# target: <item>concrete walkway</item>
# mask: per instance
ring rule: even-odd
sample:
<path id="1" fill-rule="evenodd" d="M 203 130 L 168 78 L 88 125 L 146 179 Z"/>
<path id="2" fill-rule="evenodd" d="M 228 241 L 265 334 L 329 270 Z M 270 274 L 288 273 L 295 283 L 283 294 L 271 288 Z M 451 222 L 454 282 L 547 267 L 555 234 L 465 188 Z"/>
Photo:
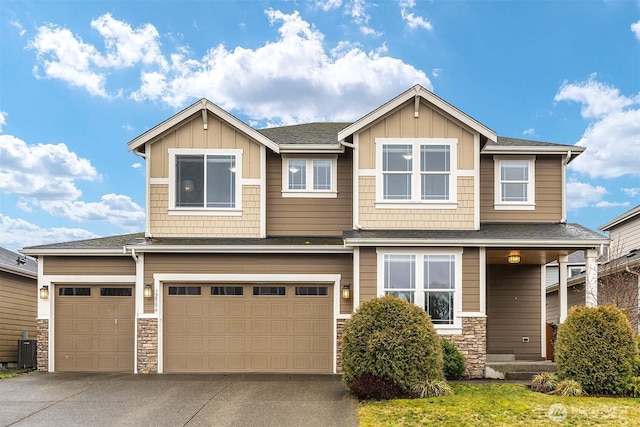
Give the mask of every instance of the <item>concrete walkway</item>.
<path id="1" fill-rule="evenodd" d="M 249 426 L 280 427 L 295 426 L 356 427 L 357 401 L 348 394 L 338 375 L 272 375 L 264 374 L 230 375 L 168 375 L 98 374 L 64 373 L 34 373 L 0 381 L 0 426 Z"/>

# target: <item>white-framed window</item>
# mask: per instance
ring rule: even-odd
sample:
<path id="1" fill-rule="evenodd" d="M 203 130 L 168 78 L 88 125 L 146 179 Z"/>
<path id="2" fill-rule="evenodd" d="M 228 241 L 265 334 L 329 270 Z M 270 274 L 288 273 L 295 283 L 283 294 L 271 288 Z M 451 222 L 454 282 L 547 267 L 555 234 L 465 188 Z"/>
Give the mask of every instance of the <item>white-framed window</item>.
<path id="1" fill-rule="evenodd" d="M 195 149 L 169 149 L 170 166 L 169 175 L 169 213 L 196 214 L 227 214 L 233 212 L 240 212 L 242 208 L 241 196 L 242 158 L 242 150 L 208 149 L 199 150 Z"/>
<path id="2" fill-rule="evenodd" d="M 394 207 L 409 207 L 414 208 L 418 205 L 440 207 L 444 205 L 455 203 L 457 198 L 456 181 L 457 138 L 376 138 L 376 202 L 383 205 L 388 204 Z"/>
<path id="3" fill-rule="evenodd" d="M 535 207 L 535 156 L 519 157 L 494 156 L 495 174 L 495 209 L 510 210 L 533 210 Z"/>
<path id="4" fill-rule="evenodd" d="M 579 267 L 568 267 L 568 277 L 570 278 L 578 275 L 585 272 L 585 267 L 581 266 L 577 266 Z"/>
<path id="5" fill-rule="evenodd" d="M 462 284 L 462 249 L 434 249 L 412 250 L 378 249 L 378 295 L 392 295 L 403 299 L 424 309 L 430 316 L 434 325 L 438 329 L 460 329 L 462 320 L 455 314 L 461 312 Z"/>
<path id="6" fill-rule="evenodd" d="M 282 162 L 282 174 L 283 178 L 282 191 L 283 197 L 337 197 L 337 155 L 332 157 L 314 158 L 303 158 L 283 157 Z"/>

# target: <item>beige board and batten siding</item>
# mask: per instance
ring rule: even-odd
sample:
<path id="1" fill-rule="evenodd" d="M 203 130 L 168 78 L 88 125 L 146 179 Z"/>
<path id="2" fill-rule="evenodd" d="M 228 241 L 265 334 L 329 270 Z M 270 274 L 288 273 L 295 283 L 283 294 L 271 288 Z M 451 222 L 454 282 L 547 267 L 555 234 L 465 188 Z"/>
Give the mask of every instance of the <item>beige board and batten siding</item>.
<path id="1" fill-rule="evenodd" d="M 487 268 L 487 354 L 515 354 L 516 360 L 541 360 L 541 266 L 521 264 L 517 265 L 497 265 L 489 264 Z M 523 342 L 523 337 L 528 337 L 530 342 Z"/>
<path id="2" fill-rule="evenodd" d="M 337 198 L 289 197 L 282 197 L 282 158 L 278 155 L 269 151 L 267 155 L 267 235 L 272 236 L 341 236 L 344 230 L 352 229 L 352 165 L 351 151 L 338 155 L 337 166 Z M 313 155 L 313 158 L 322 158 L 322 155 Z"/>
<path id="3" fill-rule="evenodd" d="M 560 222 L 562 218 L 562 185 L 562 159 L 560 155 L 537 155 L 535 161 L 535 210 L 494 210 L 495 198 L 495 173 L 493 156 L 481 155 L 480 170 L 480 222 Z"/>
<path id="4" fill-rule="evenodd" d="M 212 114 L 208 113 L 208 129 L 203 129 L 202 113 L 198 112 L 179 125 L 150 143 L 150 176 L 151 180 L 149 192 L 149 233 L 158 237 L 260 237 L 260 186 L 243 184 L 242 179 L 257 180 L 261 178 L 261 151 L 260 144 Z M 242 186 L 242 216 L 169 216 L 169 183 L 153 183 L 154 179 L 169 179 L 169 150 L 174 148 L 179 149 L 242 149 L 242 176 L 240 182 Z"/>
<path id="5" fill-rule="evenodd" d="M 421 102 L 419 106 L 419 117 L 415 117 L 415 107 L 412 99 L 362 131 L 358 135 L 359 170 L 376 170 L 376 138 L 457 138 L 457 162 L 455 166 L 457 170 L 474 171 L 475 137 L 472 131 L 434 106 Z M 379 209 L 375 208 L 376 196 L 376 181 L 374 176 L 359 176 L 359 221 L 362 228 L 379 229 L 413 229 L 417 228 L 442 229 L 474 229 L 474 176 L 462 176 L 457 178 L 457 209 Z"/>
<path id="6" fill-rule="evenodd" d="M 300 274 L 341 274 L 341 285 L 353 283 L 353 258 L 351 254 L 158 254 L 146 253 L 145 258 L 145 264 L 144 283 L 153 283 L 153 275 L 162 273 L 167 274 Z M 352 298 L 348 300 L 340 298 L 340 313 L 349 314 L 352 310 Z M 153 312 L 153 303 L 145 301 L 145 313 Z"/>
<path id="7" fill-rule="evenodd" d="M 12 363 L 17 362 L 18 339 L 22 339 L 23 331 L 27 331 L 30 339 L 36 339 L 37 286 L 37 280 L 5 272 L 0 271 L 0 363 Z"/>

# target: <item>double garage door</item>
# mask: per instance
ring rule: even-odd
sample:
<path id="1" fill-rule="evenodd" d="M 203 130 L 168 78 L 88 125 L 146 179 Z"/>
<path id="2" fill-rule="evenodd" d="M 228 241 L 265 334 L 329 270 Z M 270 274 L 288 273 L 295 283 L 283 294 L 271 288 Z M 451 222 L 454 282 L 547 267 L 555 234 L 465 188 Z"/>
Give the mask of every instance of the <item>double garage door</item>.
<path id="1" fill-rule="evenodd" d="M 163 305 L 163 372 L 266 372 L 331 373 L 333 369 L 332 287 L 326 284 L 300 285 L 286 284 L 172 284 L 164 286 Z"/>
<path id="2" fill-rule="evenodd" d="M 163 286 L 162 357 L 164 372 L 260 372 L 331 373 L 333 369 L 333 287 L 327 284 L 235 284 L 167 284 Z M 135 343 L 135 286 L 109 285 L 77 285 L 71 286 L 56 286 L 54 335 L 54 370 L 59 371 L 96 371 L 133 372 Z"/>

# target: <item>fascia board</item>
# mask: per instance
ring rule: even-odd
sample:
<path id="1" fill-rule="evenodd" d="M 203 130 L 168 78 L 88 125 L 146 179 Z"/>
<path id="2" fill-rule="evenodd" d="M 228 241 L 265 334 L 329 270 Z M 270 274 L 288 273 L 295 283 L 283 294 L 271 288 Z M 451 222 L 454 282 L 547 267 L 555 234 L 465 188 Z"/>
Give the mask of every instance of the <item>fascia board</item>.
<path id="1" fill-rule="evenodd" d="M 56 249 L 52 248 L 48 249 L 45 248 L 41 249 L 34 248 L 32 249 L 22 249 L 20 252 L 26 255 L 35 256 L 130 256 L 130 254 L 124 254 L 123 248 L 117 249 Z"/>
<path id="2" fill-rule="evenodd" d="M 610 221 L 599 227 L 599 230 L 606 231 L 640 214 L 640 205 L 631 210 L 626 212 Z"/>
<path id="3" fill-rule="evenodd" d="M 413 87 L 381 106 L 366 115 L 338 133 L 338 140 L 342 141 L 350 135 L 357 132 L 395 109 L 415 96 L 419 96 L 472 129 L 487 137 L 491 141 L 497 141 L 497 134 L 490 129 L 426 89 L 420 85 L 415 85 Z"/>
<path id="4" fill-rule="evenodd" d="M 138 253 L 352 253 L 354 249 L 339 245 L 283 245 L 263 246 L 241 245 L 191 245 L 187 246 L 171 245 L 152 247 L 141 245 L 130 245 L 127 249 L 133 249 Z"/>
<path id="5" fill-rule="evenodd" d="M 352 239 L 346 238 L 345 245 L 349 247 L 368 246 L 454 246 L 498 248 L 508 247 L 533 248 L 549 248 L 553 247 L 562 248 L 576 248 L 591 247 L 610 244 L 608 239 L 578 240 L 528 240 L 524 241 L 520 239 L 498 240 L 466 239 L 375 239 L 368 238 L 358 239 Z"/>
<path id="6" fill-rule="evenodd" d="M 566 146 L 556 146 L 558 147 L 550 146 L 500 146 L 488 144 L 481 150 L 482 154 L 541 154 L 556 153 L 563 154 L 569 151 L 575 152 L 579 154 L 586 150 L 584 147 L 575 146 L 575 148 L 570 148 Z"/>
<path id="7" fill-rule="evenodd" d="M 21 269 L 10 267 L 12 266 L 2 265 L 4 266 L 0 266 L 0 271 L 1 271 L 28 278 L 33 279 L 37 279 L 37 272 L 32 273 Z"/>
<path id="8" fill-rule="evenodd" d="M 280 154 L 303 153 L 342 153 L 346 150 L 342 144 L 337 143 L 335 144 L 283 144 L 279 145 Z"/>

